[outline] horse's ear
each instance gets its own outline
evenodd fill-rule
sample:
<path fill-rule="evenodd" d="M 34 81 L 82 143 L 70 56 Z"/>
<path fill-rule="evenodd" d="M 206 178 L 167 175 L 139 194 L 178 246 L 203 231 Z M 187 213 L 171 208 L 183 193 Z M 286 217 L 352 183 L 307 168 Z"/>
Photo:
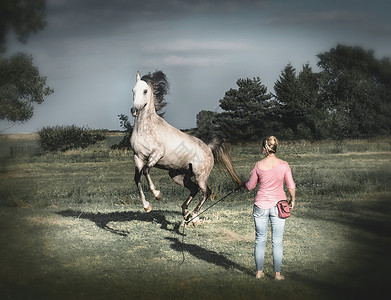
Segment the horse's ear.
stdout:
<path fill-rule="evenodd" d="M 139 70 L 137 73 L 136 79 L 138 82 L 141 78 Z"/>

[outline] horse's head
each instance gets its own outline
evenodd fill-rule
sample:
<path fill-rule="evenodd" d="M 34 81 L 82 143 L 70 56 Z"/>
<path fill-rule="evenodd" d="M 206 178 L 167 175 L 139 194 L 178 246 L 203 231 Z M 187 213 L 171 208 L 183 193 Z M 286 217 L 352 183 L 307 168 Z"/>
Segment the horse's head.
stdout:
<path fill-rule="evenodd" d="M 140 74 L 141 73 L 137 72 L 136 81 L 136 83 L 132 91 L 133 91 L 133 99 L 134 101 L 132 109 L 131 107 L 131 112 L 134 117 L 138 117 L 142 110 L 149 104 L 151 99 L 153 95 L 153 92 L 150 86 L 143 80 L 141 80 Z"/>

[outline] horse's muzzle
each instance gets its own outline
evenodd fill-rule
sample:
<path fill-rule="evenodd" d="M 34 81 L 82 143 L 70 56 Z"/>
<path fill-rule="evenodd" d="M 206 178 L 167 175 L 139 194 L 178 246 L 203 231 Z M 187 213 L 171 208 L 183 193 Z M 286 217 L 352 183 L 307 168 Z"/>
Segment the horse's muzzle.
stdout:
<path fill-rule="evenodd" d="M 137 117 L 139 113 L 139 109 L 138 109 L 134 107 L 131 108 L 131 113 L 133 117 Z"/>
<path fill-rule="evenodd" d="M 141 112 L 145 107 L 148 104 L 144 104 L 141 108 L 138 108 L 134 106 L 131 109 L 131 113 L 133 117 L 138 117 Z"/>

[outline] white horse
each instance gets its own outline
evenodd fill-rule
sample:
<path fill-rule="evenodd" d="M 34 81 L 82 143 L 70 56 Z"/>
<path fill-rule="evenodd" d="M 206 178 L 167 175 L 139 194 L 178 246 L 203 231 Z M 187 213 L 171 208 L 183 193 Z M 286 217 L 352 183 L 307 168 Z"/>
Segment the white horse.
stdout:
<path fill-rule="evenodd" d="M 189 189 L 190 194 L 182 206 L 182 215 L 186 221 L 190 219 L 189 204 L 200 189 L 202 193 L 202 199 L 193 211 L 193 225 L 197 226 L 200 222 L 197 216 L 203 204 L 211 192 L 207 185 L 207 180 L 213 167 L 215 158 L 221 161 L 237 184 L 241 186 L 241 181 L 235 173 L 231 160 L 224 144 L 216 140 L 208 145 L 196 137 L 184 133 L 167 123 L 158 113 L 166 104 L 164 97 L 168 91 L 169 85 L 165 75 L 161 70 L 141 77 L 138 71 L 136 78 L 136 83 L 133 89 L 133 105 L 131 112 L 135 119 L 131 140 L 131 146 L 134 152 L 135 172 L 135 181 L 146 213 L 151 211 L 151 204 L 147 201 L 142 189 L 141 180 L 141 174 L 143 173 L 155 198 L 159 200 L 162 198 L 160 191 L 156 189 L 150 177 L 149 171 L 153 166 L 168 170 L 170 177 L 178 184 Z M 194 176 L 195 182 L 190 179 Z"/>

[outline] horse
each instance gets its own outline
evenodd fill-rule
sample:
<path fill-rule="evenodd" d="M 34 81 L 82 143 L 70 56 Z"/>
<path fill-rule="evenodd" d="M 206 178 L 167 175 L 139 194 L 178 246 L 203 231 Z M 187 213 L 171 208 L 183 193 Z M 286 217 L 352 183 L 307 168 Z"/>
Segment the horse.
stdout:
<path fill-rule="evenodd" d="M 202 140 L 178 130 L 163 119 L 161 109 L 168 103 L 163 100 L 169 89 L 169 84 L 165 74 L 161 70 L 141 77 L 138 71 L 136 77 L 136 83 L 133 89 L 133 105 L 130 112 L 134 118 L 134 125 L 130 141 L 134 155 L 135 173 L 134 178 L 144 209 L 147 213 L 151 211 L 151 204 L 147 201 L 141 185 L 141 177 L 143 173 L 154 196 L 159 201 L 162 197 L 161 192 L 156 189 L 149 172 L 152 167 L 168 170 L 169 175 L 175 183 L 189 190 L 190 194 L 182 205 L 182 215 L 185 221 L 192 220 L 195 227 L 200 223 L 198 216 L 203 204 L 210 195 L 211 191 L 206 183 L 214 164 L 215 160 L 221 161 L 235 182 L 241 187 L 242 183 L 235 171 L 225 143 L 220 139 L 215 139 L 207 145 Z M 200 189 L 202 193 L 202 198 L 191 215 L 188 209 L 189 205 Z M 191 180 L 194 176 L 195 181 Z"/>

